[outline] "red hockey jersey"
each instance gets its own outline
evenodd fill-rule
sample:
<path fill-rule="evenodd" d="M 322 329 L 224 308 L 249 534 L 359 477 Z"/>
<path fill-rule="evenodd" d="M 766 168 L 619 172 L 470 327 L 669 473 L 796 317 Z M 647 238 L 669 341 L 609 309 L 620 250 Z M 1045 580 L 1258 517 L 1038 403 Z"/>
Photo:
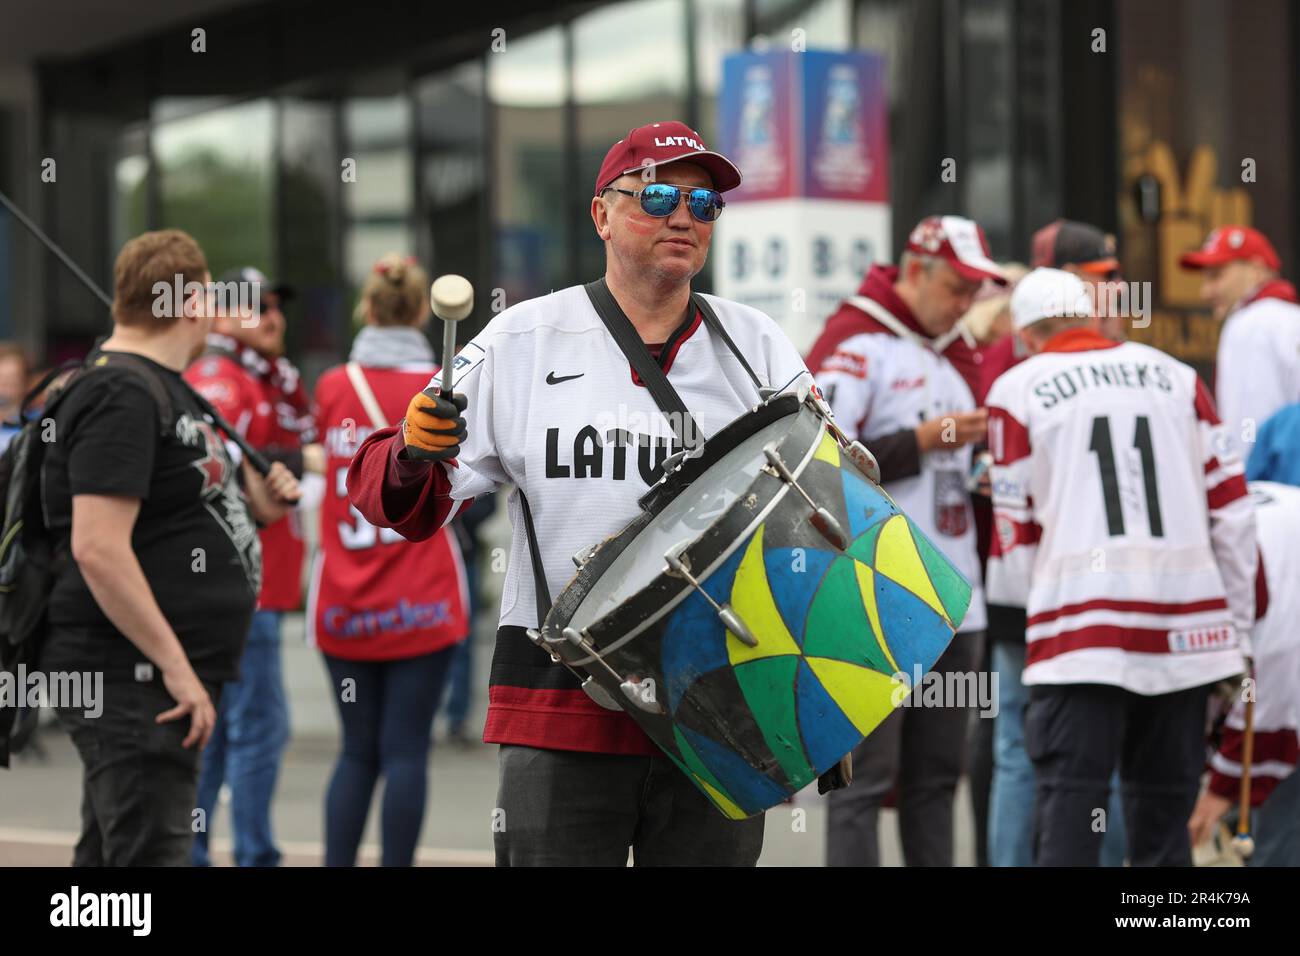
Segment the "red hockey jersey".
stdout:
<path fill-rule="evenodd" d="M 251 445 L 272 460 L 283 460 L 296 472 L 300 472 L 301 445 L 315 440 L 315 424 L 296 369 L 285 358 L 272 362 L 225 336 L 211 335 L 209 351 L 186 369 L 185 377 Z M 292 508 L 284 518 L 260 530 L 263 553 L 263 580 L 257 607 L 267 610 L 295 610 L 301 606 L 304 550 L 300 513 Z M 300 464 L 295 469 L 291 462 L 296 456 Z"/>
<path fill-rule="evenodd" d="M 332 656 L 357 660 L 392 660 L 429 653 L 460 641 L 469 632 L 467 579 L 461 553 L 453 532 L 446 527 L 423 541 L 409 541 L 392 529 L 372 526 L 349 501 L 345 477 L 358 446 L 381 424 L 400 422 L 411 396 L 426 386 L 435 372 L 434 365 L 415 363 L 391 368 L 355 367 L 373 392 L 384 422 L 373 422 L 349 377 L 347 365 L 326 370 L 317 383 L 315 400 L 327 458 L 326 489 L 321 508 L 320 549 L 313 567 L 309 588 L 307 623 L 308 641 Z"/>

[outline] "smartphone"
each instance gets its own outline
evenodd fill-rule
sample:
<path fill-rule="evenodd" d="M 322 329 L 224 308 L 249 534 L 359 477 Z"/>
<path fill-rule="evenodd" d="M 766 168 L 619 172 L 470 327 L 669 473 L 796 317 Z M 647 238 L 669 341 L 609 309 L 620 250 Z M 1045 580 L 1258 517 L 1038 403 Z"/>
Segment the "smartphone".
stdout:
<path fill-rule="evenodd" d="M 986 450 L 976 454 L 973 458 L 971 471 L 967 485 L 968 491 L 976 492 L 984 475 L 989 469 L 993 463 L 993 454 Z"/>

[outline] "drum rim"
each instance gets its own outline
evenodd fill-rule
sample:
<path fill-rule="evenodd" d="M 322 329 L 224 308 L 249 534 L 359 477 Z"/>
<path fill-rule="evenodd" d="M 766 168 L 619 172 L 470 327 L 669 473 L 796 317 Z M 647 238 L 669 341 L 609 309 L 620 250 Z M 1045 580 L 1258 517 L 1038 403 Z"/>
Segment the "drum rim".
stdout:
<path fill-rule="evenodd" d="M 618 534 L 605 540 L 564 589 L 541 629 L 551 639 L 568 664 L 585 667 L 596 660 L 592 655 L 580 655 L 560 636 L 597 581 L 661 511 L 691 483 L 680 478 L 680 472 L 668 477 L 682 483 L 668 497 L 654 497 L 655 512 L 644 511 Z M 689 558 L 720 536 L 728 538 L 720 550 L 706 548 L 714 556 L 703 568 L 692 561 L 693 573 L 701 581 L 736 552 L 757 525 L 767 518 L 792 490 L 789 484 L 776 477 L 762 473 L 756 475 L 746 494 L 771 495 L 751 512 L 744 507 L 742 494 L 717 520 L 688 546 L 684 553 Z M 638 617 L 631 627 L 624 627 L 620 619 L 632 613 L 627 599 L 588 625 L 586 631 L 602 655 L 612 653 L 658 623 L 694 591 L 693 585 L 660 571 L 640 593 L 666 593 L 666 599 L 657 602 L 651 614 Z M 791 412 L 771 418 L 797 417 L 806 409 L 816 430 L 790 470 L 797 480 L 814 457 L 829 427 L 821 411 L 789 394 L 777 398 L 788 398 Z M 737 441 L 724 443 L 720 452 L 689 461 L 694 465 L 691 482 L 758 429 L 747 430 Z M 722 437 L 728 429 L 759 408 L 744 413 L 714 437 Z M 613 631 L 619 635 L 605 645 L 600 644 L 601 635 Z M 777 451 L 783 451 L 794 431 L 777 442 Z M 600 669 L 591 671 L 598 682 L 604 683 Z M 737 515 L 743 513 L 743 524 L 736 530 Z"/>
<path fill-rule="evenodd" d="M 655 516 L 715 464 L 750 437 L 758 428 L 742 433 L 732 428 L 750 416 L 766 412 L 771 415 L 760 428 L 784 418 L 796 415 L 805 404 L 792 394 L 782 393 L 736 417 L 705 443 L 704 450 L 698 457 L 685 459 L 680 469 L 663 477 L 646 491 L 637 502 L 641 510 Z"/>

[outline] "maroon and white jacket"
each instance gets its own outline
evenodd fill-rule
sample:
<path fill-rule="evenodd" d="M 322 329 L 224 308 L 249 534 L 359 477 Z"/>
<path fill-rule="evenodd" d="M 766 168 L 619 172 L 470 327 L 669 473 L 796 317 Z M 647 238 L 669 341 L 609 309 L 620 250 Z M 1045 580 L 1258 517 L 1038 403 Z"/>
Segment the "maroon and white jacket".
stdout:
<path fill-rule="evenodd" d="M 1257 806 L 1264 802 L 1277 785 L 1294 771 L 1300 751 L 1300 630 L 1295 622 L 1300 621 L 1300 548 L 1300 488 L 1271 482 L 1251 482 L 1249 492 L 1257 510 L 1257 532 L 1261 563 L 1257 592 L 1260 615 L 1250 641 L 1254 652 L 1254 734 L 1251 777 L 1251 804 Z M 1228 714 L 1217 751 L 1211 757 L 1210 791 L 1235 801 L 1239 793 L 1246 704 L 1240 698 Z"/>
<path fill-rule="evenodd" d="M 857 295 L 850 298 L 828 319 L 807 360 L 839 424 L 849 437 L 863 442 L 879 461 L 883 487 L 900 508 L 917 524 L 972 585 L 972 599 L 958 630 L 976 632 L 986 628 L 985 600 L 981 588 L 975 517 L 967 482 L 972 469 L 972 445 L 920 453 L 914 430 L 929 418 L 976 409 L 972 391 L 978 379 L 978 359 L 957 330 L 936 340 L 926 335 L 914 315 L 893 288 L 898 268 L 878 264 L 869 271 Z"/>

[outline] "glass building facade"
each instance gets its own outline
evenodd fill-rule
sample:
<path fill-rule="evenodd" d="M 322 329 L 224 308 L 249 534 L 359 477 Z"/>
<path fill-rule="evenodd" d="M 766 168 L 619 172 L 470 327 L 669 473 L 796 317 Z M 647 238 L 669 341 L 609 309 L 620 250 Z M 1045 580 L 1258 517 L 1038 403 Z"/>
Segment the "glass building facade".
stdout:
<path fill-rule="evenodd" d="M 734 50 L 803 44 L 808 49 L 871 49 L 888 57 L 894 250 L 918 217 L 934 212 L 962 213 L 981 221 L 998 257 L 1025 260 L 1032 231 L 1059 215 L 1092 221 L 1116 233 L 1138 279 L 1156 279 L 1160 268 L 1156 226 L 1133 207 L 1132 187 L 1155 140 L 1167 143 L 1180 162 L 1201 141 L 1226 149 L 1244 135 L 1260 160 L 1294 173 L 1294 12 L 1284 0 L 1254 2 L 1258 15 L 1229 17 L 1229 0 L 1058 3 L 1053 0 L 649 0 L 567 5 L 507 1 L 453 14 L 408 4 L 387 4 L 360 18 L 351 4 L 324 1 L 231 11 L 210 20 L 205 54 L 192 54 L 189 29 L 163 32 L 91 57 L 41 67 L 40 148 L 60 162 L 59 189 L 37 191 L 37 211 L 53 236 L 106 287 L 121 242 L 147 228 L 180 227 L 196 235 L 215 272 L 250 263 L 298 288 L 290 309 L 290 351 L 310 377 L 347 353 L 357 291 L 372 263 L 386 250 L 414 253 L 431 273 L 460 272 L 474 281 L 478 295 L 469 335 L 506 304 L 601 275 L 604 255 L 588 216 L 594 176 L 606 148 L 635 125 L 677 117 L 715 139 L 722 60 Z M 83 352 L 108 327 L 105 312 L 48 257 L 40 259 L 38 338 L 46 362 Z M 1296 191 L 1277 180 L 1256 187 L 1252 203 L 1288 263 L 1295 250 Z M 1239 110 L 1249 84 L 1269 89 L 1270 106 Z M 1199 70 L 1209 53 L 1224 60 L 1218 81 Z M 947 159 L 956 160 L 955 182 L 940 176 Z M 1236 160 L 1224 157 L 1219 177 L 1231 174 Z M 1174 290 L 1170 307 L 1192 309 Z M 697 283 L 709 289 L 714 262 Z M 1156 218 L 1184 215 L 1168 206 Z"/>

